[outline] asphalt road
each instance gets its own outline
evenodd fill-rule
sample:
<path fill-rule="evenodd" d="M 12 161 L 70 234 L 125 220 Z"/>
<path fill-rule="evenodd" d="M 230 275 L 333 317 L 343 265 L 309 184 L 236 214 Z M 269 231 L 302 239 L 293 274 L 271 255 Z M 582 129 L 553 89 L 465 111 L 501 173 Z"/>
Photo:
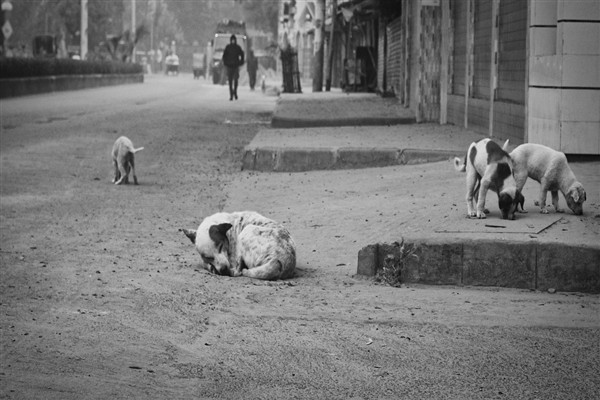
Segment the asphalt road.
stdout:
<path fill-rule="evenodd" d="M 316 242 L 311 257 L 301 253 L 298 277 L 286 282 L 265 282 L 211 275 L 197 268 L 198 255 L 178 228 L 195 228 L 202 217 L 224 208 L 231 196 L 243 204 L 243 193 L 231 193 L 231 182 L 247 177 L 240 172 L 242 149 L 268 123 L 277 98 L 240 88 L 239 101 L 229 102 L 226 87 L 210 85 L 184 74 L 177 77 L 152 77 L 142 84 L 1 100 L 0 151 L 0 399 L 80 399 L 84 398 L 369 399 L 383 398 L 438 399 L 593 399 L 600 389 L 600 297 L 575 293 L 554 294 L 493 288 L 431 287 L 424 286 L 393 288 L 352 276 L 349 265 L 357 249 L 330 245 L 340 256 L 329 254 L 318 263 L 321 244 Z M 110 147 L 120 134 L 131 138 L 135 146 L 146 148 L 135 156 L 139 185 L 113 186 Z M 306 190 L 323 197 L 324 172 L 306 173 Z M 271 201 L 286 187 L 284 182 L 270 188 Z M 293 204 L 289 204 L 290 221 L 302 221 Z M 352 179 L 352 174 L 335 174 L 336 179 Z M 309 184 L 318 175 L 319 187 Z"/>

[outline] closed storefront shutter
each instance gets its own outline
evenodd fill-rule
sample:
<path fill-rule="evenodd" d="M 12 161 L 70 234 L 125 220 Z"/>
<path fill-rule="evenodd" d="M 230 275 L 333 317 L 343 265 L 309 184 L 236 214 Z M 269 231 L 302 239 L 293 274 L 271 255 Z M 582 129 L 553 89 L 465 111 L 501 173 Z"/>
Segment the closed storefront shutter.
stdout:
<path fill-rule="evenodd" d="M 403 92 L 402 84 L 404 80 L 403 71 L 404 60 L 402 29 L 400 17 L 391 22 L 387 27 L 388 47 L 387 51 L 388 57 L 388 82 L 389 90 L 393 92 L 399 99 L 402 96 Z"/>
<path fill-rule="evenodd" d="M 498 79 L 497 100 L 502 100 L 512 102 L 519 104 L 524 104 L 525 96 L 526 58 L 527 16 L 527 2 L 520 0 L 504 0 L 500 2 L 499 15 L 500 20 L 499 29 Z"/>

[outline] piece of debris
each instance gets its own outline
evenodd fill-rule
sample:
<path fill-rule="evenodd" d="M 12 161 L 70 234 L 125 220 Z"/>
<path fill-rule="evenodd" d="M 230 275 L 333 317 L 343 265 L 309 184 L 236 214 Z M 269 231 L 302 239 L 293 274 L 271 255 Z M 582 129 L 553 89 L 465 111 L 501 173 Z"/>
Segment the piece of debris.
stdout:
<path fill-rule="evenodd" d="M 373 339 L 369 338 L 368 339 L 366 343 L 366 345 L 371 345 L 373 343 Z"/>
<path fill-rule="evenodd" d="M 550 288 L 546 291 L 548 291 L 548 293 L 552 294 L 556 293 L 556 289 L 554 288 Z"/>

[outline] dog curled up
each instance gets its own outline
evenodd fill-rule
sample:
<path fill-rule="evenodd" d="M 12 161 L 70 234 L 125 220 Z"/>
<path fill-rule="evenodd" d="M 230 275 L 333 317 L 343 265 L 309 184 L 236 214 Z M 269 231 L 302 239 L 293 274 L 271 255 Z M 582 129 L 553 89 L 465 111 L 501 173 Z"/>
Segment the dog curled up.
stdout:
<path fill-rule="evenodd" d="M 114 143 L 112 151 L 112 156 L 114 167 L 114 178 L 112 182 L 118 185 L 123 183 L 127 184 L 130 171 L 136 184 L 138 184 L 137 177 L 135 173 L 134 158 L 135 153 L 144 149 L 144 147 L 135 149 L 131 140 L 125 136 L 121 136 Z"/>
<path fill-rule="evenodd" d="M 244 276 L 252 278 L 267 280 L 285 279 L 293 276 L 296 264 L 296 255 L 295 244 L 288 230 L 278 223 L 255 212 L 249 211 L 227 213 L 223 212 L 214 214 L 204 219 L 199 226 L 197 230 L 181 229 L 194 244 L 201 257 L 201 267 L 215 274 L 233 276 Z"/>
<path fill-rule="evenodd" d="M 514 215 L 518 205 L 523 204 L 524 199 L 521 193 L 517 188 L 513 173 L 513 165 L 508 153 L 495 142 L 487 138 L 471 144 L 463 161 L 457 156 L 454 160 L 455 169 L 462 172 L 466 171 L 466 184 L 467 188 L 466 199 L 469 217 L 486 218 L 485 204 L 487 192 L 490 188 L 498 194 L 499 206 L 503 219 L 514 219 Z M 476 197 L 476 207 L 473 205 Z"/>
<path fill-rule="evenodd" d="M 586 199 L 586 193 L 581 183 L 577 181 L 575 176 L 568 164 L 565 154 L 542 145 L 529 143 L 518 146 L 509 154 L 514 164 L 514 175 L 518 190 L 522 190 L 528 177 L 540 183 L 539 199 L 534 202 L 540 207 L 542 213 L 548 213 L 546 206 L 547 191 L 551 191 L 552 203 L 556 212 L 564 212 L 559 206 L 558 190 L 562 192 L 568 206 L 575 215 L 583 215 L 583 204 Z"/>

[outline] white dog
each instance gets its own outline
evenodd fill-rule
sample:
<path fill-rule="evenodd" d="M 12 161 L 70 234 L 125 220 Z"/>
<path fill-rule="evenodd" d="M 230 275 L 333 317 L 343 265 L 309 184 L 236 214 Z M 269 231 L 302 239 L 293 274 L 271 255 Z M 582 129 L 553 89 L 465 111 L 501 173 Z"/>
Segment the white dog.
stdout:
<path fill-rule="evenodd" d="M 112 151 L 112 156 L 115 172 L 114 178 L 112 182 L 118 185 L 123 183 L 128 184 L 128 176 L 131 171 L 136 186 L 138 183 L 135 172 L 134 161 L 134 155 L 135 153 L 144 149 L 144 147 L 138 148 L 134 148 L 131 140 L 125 136 L 121 136 L 114 143 Z"/>
<path fill-rule="evenodd" d="M 296 255 L 295 244 L 289 232 L 280 224 L 255 212 L 245 211 L 244 212 L 218 213 L 205 218 L 199 226 L 197 230 L 181 229 L 194 244 L 201 257 L 201 267 L 215 274 L 235 276 L 243 275 L 252 278 L 268 280 L 285 279 L 293 276 L 296 263 Z"/>
<path fill-rule="evenodd" d="M 528 177 L 540 183 L 539 200 L 534 203 L 540 207 L 542 213 L 548 213 L 546 206 L 547 191 L 551 192 L 553 206 L 556 212 L 564 212 L 559 207 L 558 190 L 562 192 L 569 208 L 577 215 L 583 215 L 583 203 L 586 199 L 586 193 L 581 183 L 577 181 L 575 176 L 568 164 L 564 153 L 556 151 L 543 145 L 528 143 L 517 146 L 510 154 L 514 164 L 514 174 L 518 191 L 522 190 Z"/>
<path fill-rule="evenodd" d="M 471 144 L 463 161 L 457 156 L 454 160 L 455 168 L 459 171 L 466 171 L 467 175 L 466 180 L 467 188 L 466 199 L 469 217 L 486 218 L 485 203 L 487 192 L 490 188 L 498 194 L 499 206 L 503 219 L 514 219 L 514 214 L 519 203 L 523 202 L 523 197 L 517 188 L 512 171 L 512 163 L 508 154 L 495 142 L 487 138 Z M 473 204 L 474 196 L 478 196 L 476 209 Z"/>

